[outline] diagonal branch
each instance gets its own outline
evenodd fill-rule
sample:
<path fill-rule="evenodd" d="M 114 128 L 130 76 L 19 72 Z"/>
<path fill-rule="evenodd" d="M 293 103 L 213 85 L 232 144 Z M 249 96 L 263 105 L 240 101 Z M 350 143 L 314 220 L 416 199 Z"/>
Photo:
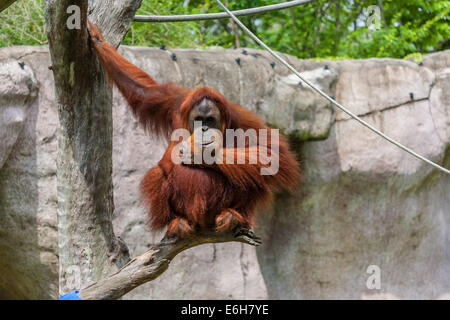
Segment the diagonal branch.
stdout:
<path fill-rule="evenodd" d="M 102 300 L 117 299 L 138 286 L 155 279 L 161 275 L 168 267 L 172 259 L 178 254 L 183 251 L 198 245 L 209 243 L 219 243 L 235 241 L 257 246 L 261 245 L 261 240 L 249 229 L 238 227 L 232 231 L 225 233 L 218 233 L 212 230 L 202 230 L 190 237 L 186 238 L 169 237 L 166 235 L 159 244 L 154 245 L 144 253 L 130 261 L 118 271 L 99 281 L 81 290 L 78 295 L 82 300 Z"/>
<path fill-rule="evenodd" d="M 6 9 L 15 2 L 18 0 L 0 0 L 0 12 L 4 11 Z"/>

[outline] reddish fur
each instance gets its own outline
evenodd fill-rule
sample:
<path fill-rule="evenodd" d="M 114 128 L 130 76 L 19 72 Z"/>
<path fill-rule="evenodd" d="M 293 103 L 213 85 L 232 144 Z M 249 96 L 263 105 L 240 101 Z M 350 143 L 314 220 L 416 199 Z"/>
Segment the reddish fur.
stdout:
<path fill-rule="evenodd" d="M 193 228 L 185 218 L 177 217 L 176 216 L 169 224 L 167 230 L 167 234 L 170 235 L 178 235 L 182 237 L 188 237 L 193 232 Z"/>
<path fill-rule="evenodd" d="M 141 191 L 145 204 L 150 208 L 149 212 L 150 224 L 153 229 L 160 229 L 168 226 L 168 233 L 186 235 L 198 227 L 206 227 L 217 226 L 218 231 L 228 230 L 237 223 L 249 227 L 254 226 L 254 216 L 258 208 L 270 204 L 273 192 L 284 189 L 292 192 L 299 180 L 299 166 L 285 138 L 280 135 L 279 148 L 279 172 L 271 176 L 260 175 L 260 169 L 265 166 L 260 162 L 253 164 L 178 165 L 173 163 L 171 159 L 172 150 L 177 142 L 170 142 L 165 154 L 156 167 L 149 170 L 142 180 Z M 204 87 L 193 90 L 184 89 L 171 83 L 159 84 L 147 74 L 119 55 L 115 49 L 104 40 L 100 32 L 94 25 L 90 24 L 89 29 L 93 45 L 110 78 L 117 86 L 126 99 L 140 122 L 150 131 L 168 138 L 172 130 L 179 128 L 186 128 L 189 111 L 204 98 L 214 101 L 222 114 L 222 133 L 227 129 L 268 129 L 263 121 L 251 112 L 229 101 L 214 89 Z M 266 145 L 250 145 L 247 141 L 245 148 L 232 150 L 244 154 L 247 160 L 252 153 L 264 148 L 270 154 L 272 148 L 270 136 Z"/>
<path fill-rule="evenodd" d="M 247 221 L 236 211 L 232 209 L 224 209 L 216 218 L 215 223 L 217 232 L 225 232 L 230 230 L 239 225 L 243 226 L 247 226 Z"/>

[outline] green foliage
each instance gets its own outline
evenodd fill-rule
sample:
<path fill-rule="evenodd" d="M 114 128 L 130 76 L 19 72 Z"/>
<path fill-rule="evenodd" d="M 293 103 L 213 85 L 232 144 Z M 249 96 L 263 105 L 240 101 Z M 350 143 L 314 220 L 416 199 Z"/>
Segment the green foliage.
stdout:
<path fill-rule="evenodd" d="M 18 1 L 4 11 L 0 13 L 0 19 L 1 23 L 0 28 L 0 47 L 18 45 L 39 45 L 47 43 L 47 38 L 45 30 L 44 11 L 43 13 L 44 4 L 44 0 L 34 0 L 32 1 Z"/>
<path fill-rule="evenodd" d="M 309 4 L 289 9 L 241 18 L 244 23 L 261 37 L 268 45 L 276 50 L 303 58 L 343 58 L 392 57 L 402 58 L 409 55 L 421 54 L 450 48 L 450 26 L 449 22 L 450 0 L 318 0 Z M 164 23 L 133 23 L 130 31 L 124 39 L 124 44 L 146 46 L 161 46 L 186 48 L 216 46 L 228 48 L 235 46 L 236 36 L 241 47 L 257 47 L 254 42 L 237 29 L 237 36 L 233 32 L 233 26 L 229 19 L 209 21 Z M 21 0 L 0 14 L 0 46 L 24 44 L 41 44 L 46 42 L 43 14 L 43 0 L 25 1 Z M 220 12 L 214 0 L 144 0 L 137 14 L 169 15 Z M 266 5 L 281 2 L 274 0 L 226 0 L 230 9 L 236 10 Z M 370 5 L 378 5 L 381 9 L 381 27 L 377 30 L 368 30 L 368 18 L 372 13 L 367 10 Z"/>
<path fill-rule="evenodd" d="M 450 11 L 450 1 L 444 1 L 412 0 L 404 1 L 392 0 L 383 2 L 383 8 L 384 18 L 381 29 L 373 32 L 368 31 L 366 27 L 357 30 L 348 35 L 343 43 L 347 54 L 354 57 L 368 57 L 372 56 L 381 57 L 403 57 L 414 52 L 426 53 L 450 48 L 450 25 L 448 20 Z M 358 44 L 352 47 L 351 43 Z"/>
<path fill-rule="evenodd" d="M 192 47 L 204 42 L 203 35 L 201 30 L 202 24 L 195 22 L 182 22 L 178 23 L 133 23 L 129 33 L 126 36 L 123 42 L 124 44 L 146 46 L 159 46 L 164 44 L 169 47 Z M 170 0 L 153 0 L 149 1 L 143 1 L 142 5 L 136 14 L 147 15 L 173 15 L 195 13 L 202 13 L 208 11 L 200 4 L 192 8 L 181 5 L 182 1 Z"/>
<path fill-rule="evenodd" d="M 261 37 L 272 47 L 280 51 L 303 58 L 322 57 L 345 57 L 354 58 L 385 57 L 389 56 L 400 58 L 416 52 L 426 53 L 450 48 L 450 25 L 448 20 L 450 11 L 450 1 L 442 0 L 375 0 L 371 1 L 359 0 L 340 0 L 328 1 L 320 0 L 307 5 L 264 15 L 260 17 L 252 17 L 250 21 Z M 371 5 L 378 5 L 381 9 L 381 28 L 373 31 L 367 28 L 369 13 L 367 9 Z"/>

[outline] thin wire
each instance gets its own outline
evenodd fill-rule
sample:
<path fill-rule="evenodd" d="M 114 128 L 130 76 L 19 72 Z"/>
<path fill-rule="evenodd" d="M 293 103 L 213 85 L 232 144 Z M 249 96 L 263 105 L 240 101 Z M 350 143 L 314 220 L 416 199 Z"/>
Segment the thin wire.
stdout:
<path fill-rule="evenodd" d="M 310 87 L 326 99 L 346 113 L 351 117 L 363 125 L 382 137 L 398 147 L 419 159 L 440 170 L 441 171 L 450 175 L 450 170 L 447 169 L 431 161 L 389 137 L 368 123 L 361 119 L 356 115 L 346 108 L 334 100 L 321 90 L 305 78 L 287 62 L 270 48 L 254 34 L 225 6 L 218 0 L 215 0 L 218 5 L 254 40 L 280 62 L 288 68 L 292 72 Z"/>
<path fill-rule="evenodd" d="M 134 17 L 134 21 L 139 22 L 169 22 L 192 21 L 205 20 L 224 19 L 229 18 L 228 14 L 224 12 L 219 13 L 203 14 L 179 15 L 137 15 Z M 236 16 L 244 16 L 284 9 L 306 4 L 317 0 L 297 0 L 295 1 L 290 1 L 277 4 L 270 5 L 248 9 L 233 11 Z"/>

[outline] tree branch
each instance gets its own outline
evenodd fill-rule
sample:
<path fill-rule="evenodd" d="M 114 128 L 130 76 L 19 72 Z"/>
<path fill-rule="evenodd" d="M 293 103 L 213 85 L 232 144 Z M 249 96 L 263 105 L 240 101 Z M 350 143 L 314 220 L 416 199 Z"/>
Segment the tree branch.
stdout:
<path fill-rule="evenodd" d="M 118 47 L 123 38 L 129 30 L 131 22 L 136 12 L 139 8 L 141 6 L 142 0 L 100 0 L 95 1 L 89 1 L 90 3 L 88 13 L 90 21 L 99 27 L 105 39 L 113 46 Z"/>
<path fill-rule="evenodd" d="M 18 0 L 0 0 L 0 12 L 4 11 L 6 9 L 15 2 Z"/>
<path fill-rule="evenodd" d="M 108 83 L 106 75 L 89 43 L 86 25 L 89 10 L 89 18 L 101 28 L 107 41 L 117 46 L 125 34 L 131 20 L 142 0 L 45 0 L 46 27 L 52 63 L 59 120 L 57 173 L 58 191 L 58 226 L 59 274 L 60 293 L 71 291 L 75 288 L 80 288 L 117 270 L 129 261 L 128 249 L 122 240 L 115 236 L 112 223 L 114 209 L 112 171 L 112 91 Z M 77 26 L 68 27 L 69 19 L 79 20 Z"/>
<path fill-rule="evenodd" d="M 245 228 L 238 227 L 232 231 L 225 233 L 218 233 L 213 230 L 201 230 L 189 238 L 165 237 L 158 244 L 154 245 L 144 253 L 130 261 L 118 271 L 97 282 L 81 290 L 77 295 L 84 300 L 104 300 L 117 299 L 138 286 L 155 279 L 161 275 L 168 267 L 172 259 L 178 254 L 183 251 L 198 245 L 209 243 L 219 243 L 235 241 L 244 243 L 255 246 L 260 246 L 261 240 L 252 231 Z"/>

